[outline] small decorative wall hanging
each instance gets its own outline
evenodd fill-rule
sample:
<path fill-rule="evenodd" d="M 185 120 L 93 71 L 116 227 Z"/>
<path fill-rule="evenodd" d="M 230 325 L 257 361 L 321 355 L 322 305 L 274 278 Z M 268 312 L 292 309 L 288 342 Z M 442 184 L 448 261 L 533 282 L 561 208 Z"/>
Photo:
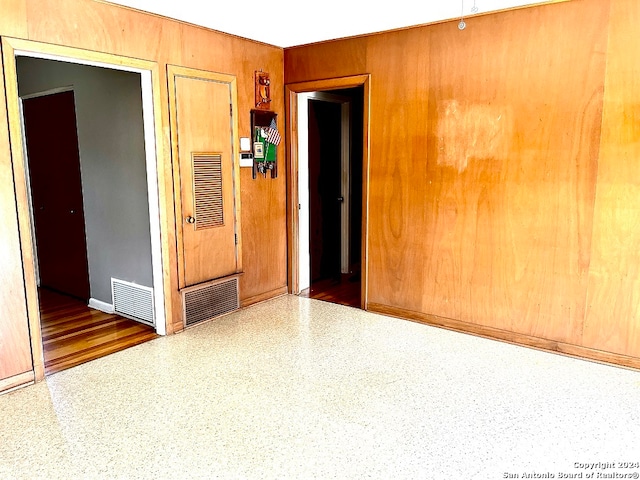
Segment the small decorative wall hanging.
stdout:
<path fill-rule="evenodd" d="M 269 110 L 271 101 L 270 88 L 270 78 L 269 73 L 260 71 L 255 71 L 255 105 L 257 109 L 265 110 Z"/>

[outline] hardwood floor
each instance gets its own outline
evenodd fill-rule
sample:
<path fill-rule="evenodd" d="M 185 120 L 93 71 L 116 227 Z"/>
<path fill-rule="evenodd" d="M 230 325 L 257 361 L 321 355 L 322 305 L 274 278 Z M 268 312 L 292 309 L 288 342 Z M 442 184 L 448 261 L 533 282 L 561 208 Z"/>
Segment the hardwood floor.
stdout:
<path fill-rule="evenodd" d="M 113 314 L 109 314 L 90 308 L 81 301 L 41 288 L 39 292 L 42 337 L 45 365 L 45 374 L 51 374 L 110 354 L 150 340 L 158 337 L 153 328 L 132 320 Z"/>
<path fill-rule="evenodd" d="M 325 279 L 313 283 L 310 288 L 303 290 L 300 294 L 301 297 L 311 298 L 353 307 L 360 308 L 361 283 L 359 273 L 357 274 L 344 274 L 338 279 Z"/>

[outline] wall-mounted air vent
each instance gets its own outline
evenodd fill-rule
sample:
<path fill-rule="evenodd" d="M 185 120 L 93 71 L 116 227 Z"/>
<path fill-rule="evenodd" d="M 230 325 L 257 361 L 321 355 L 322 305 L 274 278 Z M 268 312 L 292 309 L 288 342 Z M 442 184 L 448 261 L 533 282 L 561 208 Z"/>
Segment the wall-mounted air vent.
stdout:
<path fill-rule="evenodd" d="M 194 207 L 196 222 L 196 230 L 200 229 L 224 226 L 223 205 L 222 174 L 222 157 L 218 154 L 211 154 L 193 153 L 192 158 L 193 163 L 194 193 Z"/>
<path fill-rule="evenodd" d="M 111 277 L 112 298 L 113 302 L 114 312 L 122 316 L 133 319 L 146 324 L 155 325 L 154 308 L 153 288 L 148 287 L 112 278 Z"/>
<path fill-rule="evenodd" d="M 238 275 L 234 275 L 209 282 L 182 289 L 184 321 L 185 327 L 193 325 L 222 315 L 233 311 L 239 309 Z"/>

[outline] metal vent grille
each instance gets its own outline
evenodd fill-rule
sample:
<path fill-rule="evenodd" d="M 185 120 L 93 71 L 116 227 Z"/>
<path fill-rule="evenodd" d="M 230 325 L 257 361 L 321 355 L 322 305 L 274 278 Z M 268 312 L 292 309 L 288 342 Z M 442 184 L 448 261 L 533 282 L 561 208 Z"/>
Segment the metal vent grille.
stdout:
<path fill-rule="evenodd" d="M 192 157 L 193 165 L 194 191 L 194 206 L 196 222 L 195 226 L 196 230 L 222 226 L 224 225 L 223 208 L 222 173 L 222 156 L 219 154 L 203 154 L 193 153 Z"/>
<path fill-rule="evenodd" d="M 239 309 L 238 276 L 233 276 L 199 285 L 182 290 L 185 326 L 190 326 L 203 321 L 208 320 L 233 311 Z"/>
<path fill-rule="evenodd" d="M 154 297 L 152 288 L 112 278 L 111 279 L 112 296 L 114 313 L 151 325 L 155 325 L 154 310 Z"/>

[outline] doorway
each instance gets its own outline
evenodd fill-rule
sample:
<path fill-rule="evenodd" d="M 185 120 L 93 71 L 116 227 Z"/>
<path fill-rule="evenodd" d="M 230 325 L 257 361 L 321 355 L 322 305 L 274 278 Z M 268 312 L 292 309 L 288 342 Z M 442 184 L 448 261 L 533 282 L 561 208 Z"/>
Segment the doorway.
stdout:
<path fill-rule="evenodd" d="M 294 201 L 291 212 L 290 253 L 290 269 L 291 292 L 303 296 L 366 309 L 366 204 L 367 198 L 366 177 L 368 152 L 365 140 L 368 129 L 365 112 L 368 106 L 365 100 L 368 96 L 368 76 L 341 79 L 286 86 L 289 93 L 289 132 L 292 136 L 289 167 L 292 174 L 290 196 Z"/>
<path fill-rule="evenodd" d="M 88 302 L 90 297 L 90 292 L 81 173 L 77 134 L 74 93 L 71 88 L 22 96 L 22 111 L 28 172 L 31 210 L 36 258 L 35 267 L 39 286 Z"/>
<path fill-rule="evenodd" d="M 317 283 L 327 280 L 338 281 L 342 273 L 351 272 L 348 254 L 343 263 L 341 247 L 344 242 L 347 246 L 347 254 L 350 241 L 350 232 L 348 228 L 343 233 L 342 226 L 349 223 L 350 212 L 348 208 L 350 190 L 349 179 L 351 138 L 348 129 L 350 113 L 350 101 L 346 98 L 328 94 L 318 97 L 308 97 L 308 180 L 305 185 L 300 181 L 300 188 L 309 188 L 309 243 L 308 250 L 310 254 L 310 287 L 317 287 Z M 343 109 L 348 112 L 342 116 Z M 347 208 L 341 208 L 346 204 Z"/>
<path fill-rule="evenodd" d="M 157 337 L 153 327 L 113 313 L 109 308 L 100 310 L 89 306 L 96 301 L 91 294 L 82 180 L 74 90 L 70 86 L 47 91 L 21 96 L 24 141 L 34 249 L 34 266 L 36 270 L 45 372 L 48 375 L 115 352 Z M 49 72 L 55 76 L 55 70 L 47 69 L 47 63 L 32 59 L 31 70 L 18 61 L 19 83 L 24 74 Z M 94 295 L 97 288 L 94 281 Z"/>
<path fill-rule="evenodd" d="M 36 378 L 134 345 L 166 333 L 162 246 L 160 242 L 160 220 L 159 183 L 156 153 L 159 149 L 153 92 L 158 90 L 154 63 L 132 60 L 119 61 L 115 56 L 103 55 L 105 62 L 99 63 L 97 54 L 17 40 L 4 40 L 5 78 L 8 102 L 17 106 L 22 128 L 11 130 L 16 183 L 24 182 L 26 189 L 16 193 L 23 204 L 29 204 L 29 212 L 20 214 L 27 297 Z M 149 293 L 141 300 L 132 296 L 127 306 L 115 297 L 143 290 Z M 151 315 L 134 313 L 126 309 L 135 303 L 136 308 L 151 306 Z M 84 286 L 79 288 L 68 279 L 84 278 Z M 116 295 L 116 280 L 119 293 L 132 284 L 136 289 Z"/>

